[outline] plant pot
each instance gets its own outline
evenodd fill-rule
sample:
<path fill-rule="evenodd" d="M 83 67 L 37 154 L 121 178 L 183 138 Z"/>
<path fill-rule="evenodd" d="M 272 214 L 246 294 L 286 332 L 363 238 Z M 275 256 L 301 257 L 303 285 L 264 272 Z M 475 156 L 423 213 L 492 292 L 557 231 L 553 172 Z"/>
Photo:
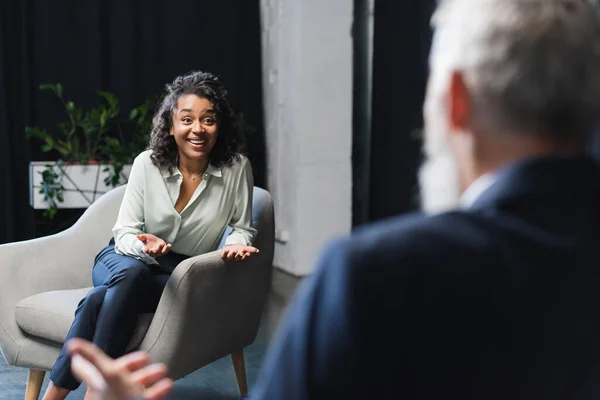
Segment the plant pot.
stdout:
<path fill-rule="evenodd" d="M 55 162 L 41 162 L 30 162 L 30 204 L 35 209 L 46 209 L 50 207 L 44 199 L 44 194 L 39 192 L 43 185 L 42 173 L 46 168 L 46 166 L 52 166 L 54 171 L 62 185 L 63 202 L 56 202 L 56 208 L 86 208 L 108 191 L 114 188 L 105 184 L 105 179 L 109 176 L 109 172 L 104 171 L 108 165 L 104 164 L 89 164 L 85 165 L 77 164 L 63 164 L 59 167 Z M 120 175 L 119 185 L 126 183 L 131 169 L 131 165 L 125 165 Z"/>

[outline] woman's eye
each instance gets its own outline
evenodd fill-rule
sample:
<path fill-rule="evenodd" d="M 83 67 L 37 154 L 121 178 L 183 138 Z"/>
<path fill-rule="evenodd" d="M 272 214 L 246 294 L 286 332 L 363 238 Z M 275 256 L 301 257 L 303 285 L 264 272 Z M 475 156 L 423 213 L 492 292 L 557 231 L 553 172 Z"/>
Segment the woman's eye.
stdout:
<path fill-rule="evenodd" d="M 213 119 L 208 118 L 204 120 L 204 123 L 211 125 L 215 122 L 214 121 Z"/>
<path fill-rule="evenodd" d="M 186 118 L 188 117 L 184 118 L 181 120 L 185 123 L 191 123 L 192 121 L 192 119 L 190 118 Z"/>

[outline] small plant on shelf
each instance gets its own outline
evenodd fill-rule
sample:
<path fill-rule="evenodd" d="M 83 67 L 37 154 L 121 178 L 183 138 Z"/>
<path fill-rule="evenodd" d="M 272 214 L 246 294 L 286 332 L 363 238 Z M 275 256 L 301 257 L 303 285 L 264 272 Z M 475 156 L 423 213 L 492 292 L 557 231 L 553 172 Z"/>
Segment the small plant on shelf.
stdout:
<path fill-rule="evenodd" d="M 107 174 L 103 182 L 110 187 L 116 187 L 122 180 L 123 165 L 130 164 L 137 155 L 146 148 L 151 127 L 151 100 L 147 100 L 142 104 L 132 109 L 126 117 L 122 115 L 119 102 L 115 94 L 105 91 L 98 91 L 101 101 L 97 106 L 87 109 L 78 106 L 72 101 L 63 98 L 63 85 L 57 84 L 42 84 L 39 90 L 52 92 L 63 105 L 67 119 L 57 124 L 58 130 L 51 135 L 48 130 L 33 126 L 26 128 L 27 137 L 41 140 L 41 151 L 46 152 L 55 151 L 60 156 L 55 165 L 47 165 L 41 173 L 42 177 L 40 192 L 49 208 L 43 214 L 51 219 L 56 215 L 58 203 L 62 202 L 64 189 L 62 182 L 65 174 L 64 166 L 71 164 L 105 164 L 103 171 Z"/>

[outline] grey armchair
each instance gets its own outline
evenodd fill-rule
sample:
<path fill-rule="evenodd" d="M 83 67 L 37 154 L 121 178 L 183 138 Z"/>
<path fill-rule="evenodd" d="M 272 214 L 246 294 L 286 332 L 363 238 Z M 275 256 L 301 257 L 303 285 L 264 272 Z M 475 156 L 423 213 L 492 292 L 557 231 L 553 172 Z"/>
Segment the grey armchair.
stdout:
<path fill-rule="evenodd" d="M 226 263 L 221 260 L 217 251 L 188 259 L 179 264 L 170 278 L 155 313 L 142 315 L 128 348 L 146 351 L 153 361 L 167 363 L 170 378 L 177 379 L 231 353 L 240 392 L 244 396 L 247 391 L 243 348 L 253 342 L 256 336 L 271 280 L 274 245 L 274 220 L 271 196 L 264 189 L 254 188 L 253 223 L 258 232 L 255 244 L 261 251 L 242 264 Z M 29 368 L 29 377 L 25 399 L 38 399 L 46 370 L 51 369 L 69 329 L 78 303 L 91 288 L 91 273 L 94 257 L 107 244 L 124 192 L 124 186 L 110 191 L 90 206 L 72 227 L 58 234 L 33 240 L 0 245 L 0 348 L 5 359 L 11 365 Z"/>

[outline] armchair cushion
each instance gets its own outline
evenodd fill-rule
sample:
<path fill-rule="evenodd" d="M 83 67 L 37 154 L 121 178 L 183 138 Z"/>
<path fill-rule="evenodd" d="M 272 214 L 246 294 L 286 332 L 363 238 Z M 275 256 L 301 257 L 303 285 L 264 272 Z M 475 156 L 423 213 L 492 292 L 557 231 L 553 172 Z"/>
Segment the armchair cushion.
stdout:
<path fill-rule="evenodd" d="M 64 342 L 73 321 L 75 311 L 80 301 L 92 288 L 88 288 L 45 292 L 28 297 L 18 303 L 15 308 L 15 315 L 18 326 L 29 335 L 45 339 L 60 344 Z M 149 313 L 140 315 L 135 331 L 127 350 L 138 348 L 145 335 L 154 315 Z"/>

